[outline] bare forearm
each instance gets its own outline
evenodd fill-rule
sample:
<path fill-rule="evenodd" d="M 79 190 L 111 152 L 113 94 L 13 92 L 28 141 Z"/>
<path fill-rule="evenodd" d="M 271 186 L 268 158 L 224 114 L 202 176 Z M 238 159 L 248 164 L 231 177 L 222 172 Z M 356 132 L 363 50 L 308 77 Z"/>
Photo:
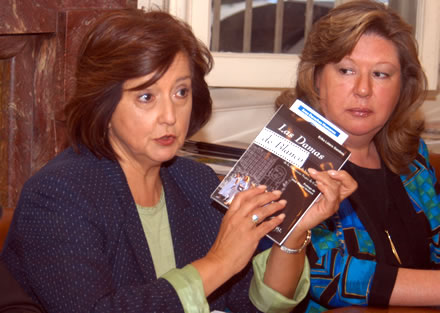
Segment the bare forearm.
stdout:
<path fill-rule="evenodd" d="M 227 266 L 222 266 L 218 265 L 219 263 L 215 260 L 209 259 L 212 257 L 206 256 L 203 258 L 192 262 L 192 264 L 198 271 L 202 281 L 204 289 L 205 295 L 207 297 L 214 291 L 227 281 L 231 277 L 233 276 L 233 273 L 230 273 Z"/>
<path fill-rule="evenodd" d="M 278 245 L 274 244 L 268 260 L 264 277 L 264 283 L 268 286 L 282 294 L 288 298 L 292 298 L 295 294 L 296 288 L 304 268 L 305 254 L 305 250 L 297 254 L 288 254 L 285 252 L 281 251 Z M 298 248 L 303 244 L 306 236 L 304 233 L 295 238 L 289 238 L 289 242 L 285 244 L 292 248 Z"/>
<path fill-rule="evenodd" d="M 440 270 L 422 270 L 399 268 L 394 288 L 393 289 L 390 300 L 390 305 L 409 306 L 431 306 L 440 305 Z"/>

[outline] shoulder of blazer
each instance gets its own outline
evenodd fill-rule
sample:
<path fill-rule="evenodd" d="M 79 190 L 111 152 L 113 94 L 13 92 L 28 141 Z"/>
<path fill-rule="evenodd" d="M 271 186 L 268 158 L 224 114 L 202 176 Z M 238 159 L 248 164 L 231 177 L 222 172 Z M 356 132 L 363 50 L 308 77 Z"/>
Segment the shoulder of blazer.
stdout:
<path fill-rule="evenodd" d="M 48 176 L 46 175 L 57 177 L 67 176 L 73 179 L 77 178 L 81 180 L 86 180 L 92 177 L 103 179 L 105 177 L 111 177 L 123 175 L 123 172 L 118 162 L 113 161 L 105 158 L 99 159 L 88 150 L 84 148 L 78 153 L 74 151 L 70 146 L 51 160 L 31 178 L 36 179 L 42 176 Z"/>
<path fill-rule="evenodd" d="M 24 184 L 21 198 L 39 199 L 37 195 L 47 193 L 51 195 L 57 194 L 57 198 L 70 199 L 75 196 L 79 199 L 88 199 L 93 202 L 99 200 L 115 201 L 117 197 L 125 205 L 129 205 L 133 202 L 131 193 L 125 176 L 119 163 L 106 159 L 98 159 L 92 153 L 88 151 L 77 153 L 69 148 L 51 160 Z"/>

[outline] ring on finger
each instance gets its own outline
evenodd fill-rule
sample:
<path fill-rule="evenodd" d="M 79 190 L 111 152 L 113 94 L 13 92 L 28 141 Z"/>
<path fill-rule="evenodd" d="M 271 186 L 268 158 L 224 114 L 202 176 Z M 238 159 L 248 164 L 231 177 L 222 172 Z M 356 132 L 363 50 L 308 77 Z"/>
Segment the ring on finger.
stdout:
<path fill-rule="evenodd" d="M 253 223 L 256 224 L 257 224 L 259 220 L 259 216 L 255 214 L 254 213 L 251 217 Z"/>

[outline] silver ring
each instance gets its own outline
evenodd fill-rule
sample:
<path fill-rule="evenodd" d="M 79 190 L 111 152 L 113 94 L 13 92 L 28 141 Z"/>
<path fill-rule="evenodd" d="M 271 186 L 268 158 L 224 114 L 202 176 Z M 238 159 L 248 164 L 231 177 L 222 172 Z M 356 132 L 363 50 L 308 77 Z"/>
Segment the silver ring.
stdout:
<path fill-rule="evenodd" d="M 251 218 L 252 218 L 252 222 L 256 224 L 258 223 L 259 217 L 258 215 L 254 214 L 253 214 Z"/>

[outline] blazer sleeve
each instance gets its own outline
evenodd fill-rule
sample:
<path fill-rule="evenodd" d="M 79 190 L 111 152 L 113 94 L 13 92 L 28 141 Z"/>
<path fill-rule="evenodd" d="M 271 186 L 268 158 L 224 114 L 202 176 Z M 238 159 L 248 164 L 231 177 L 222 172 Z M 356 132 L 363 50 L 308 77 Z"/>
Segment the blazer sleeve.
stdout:
<path fill-rule="evenodd" d="M 132 263 L 115 249 L 109 249 L 111 245 L 116 245 L 125 240 L 123 227 L 111 219 L 111 214 L 103 215 L 102 208 L 110 210 L 111 205 L 101 198 L 102 194 L 94 195 L 94 191 L 69 177 L 56 177 L 49 175 L 38 177 L 25 185 L 15 214 L 3 259 L 7 261 L 11 269 L 15 269 L 15 276 L 42 305 L 49 312 L 75 313 L 80 312 L 183 312 L 179 299 L 173 287 L 165 279 L 155 279 L 148 283 L 142 283 L 132 277 L 124 277 L 123 272 L 119 272 L 121 277 L 113 277 L 118 274 L 113 271 L 113 267 L 133 267 Z M 124 220 L 118 217 L 114 220 Z"/>

